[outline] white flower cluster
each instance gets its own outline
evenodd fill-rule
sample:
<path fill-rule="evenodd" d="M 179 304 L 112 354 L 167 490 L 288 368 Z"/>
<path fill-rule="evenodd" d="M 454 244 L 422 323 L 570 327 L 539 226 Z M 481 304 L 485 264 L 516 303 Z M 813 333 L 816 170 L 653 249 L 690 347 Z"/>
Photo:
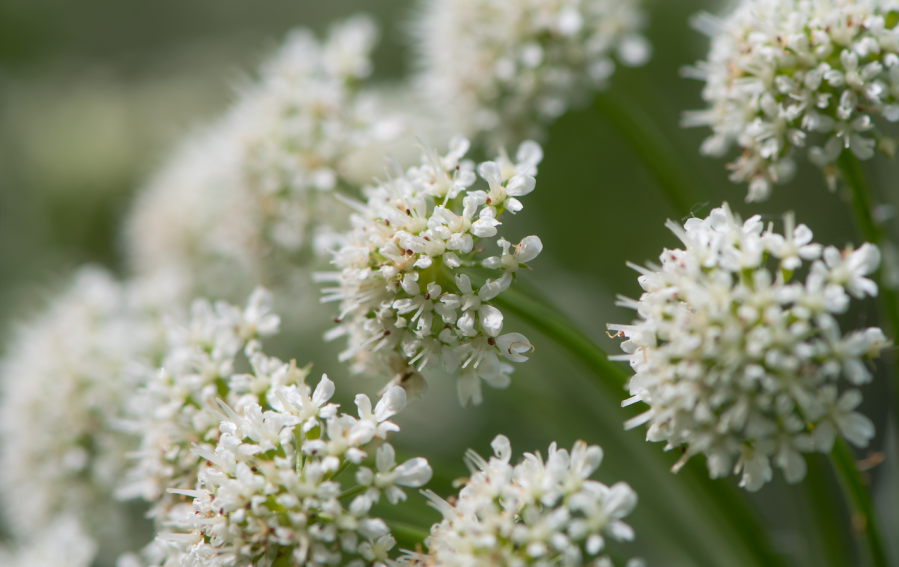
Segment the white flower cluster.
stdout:
<path fill-rule="evenodd" d="M 97 551 L 97 546 L 91 537 L 83 532 L 80 520 L 72 516 L 64 515 L 57 518 L 50 524 L 31 536 L 26 544 L 11 550 L 0 548 L 0 565 L 7 567 L 90 567 Z"/>
<path fill-rule="evenodd" d="M 214 452 L 195 447 L 194 454 L 207 460 L 208 466 L 200 469 L 198 490 L 176 491 L 194 498 L 195 516 L 184 521 L 195 526 L 191 534 L 169 534 L 170 540 L 191 545 L 183 564 L 219 567 L 246 563 L 271 564 L 279 559 L 286 564 L 311 566 L 383 565 L 395 542 L 386 523 L 370 515 L 371 507 L 383 496 L 393 505 L 407 497 L 399 486 L 420 487 L 429 481 L 433 473 L 425 458 L 414 458 L 397 466 L 393 446 L 383 443 L 376 453 L 377 472 L 360 465 L 367 456 L 364 449 L 374 440 L 400 428 L 388 420 L 405 406 L 406 395 L 402 387 L 390 387 L 374 409 L 367 395 L 357 395 L 358 417 L 337 413 L 338 406 L 327 403 L 334 392 L 334 384 L 324 375 L 313 393 L 303 383 L 274 389 L 276 398 L 266 411 L 258 403 L 248 403 L 238 411 L 220 403 L 229 418 L 220 424 L 221 434 Z M 345 488 L 337 476 L 354 465 L 356 486 Z"/>
<path fill-rule="evenodd" d="M 124 424 L 141 438 L 140 449 L 132 454 L 136 461 L 119 493 L 120 497 L 141 497 L 154 504 L 150 515 L 165 532 L 138 555 L 125 556 L 120 564 L 165 566 L 196 565 L 224 566 L 279 558 L 299 564 L 334 565 L 353 555 L 364 561 L 382 560 L 394 542 L 384 522 L 367 514 L 383 494 L 391 504 L 406 498 L 399 486 L 420 487 L 429 480 L 432 472 L 425 459 L 415 458 L 397 467 L 392 446 L 383 443 L 377 450 L 376 471 L 360 465 L 367 456 L 365 446 L 399 428 L 388 420 L 405 406 L 406 392 L 397 386 L 389 389 L 374 409 L 365 394 L 356 396 L 359 418 L 337 414 L 337 405 L 328 403 L 336 388 L 325 375 L 313 392 L 304 382 L 309 369 L 297 369 L 295 362 L 285 363 L 262 352 L 259 338 L 276 333 L 281 320 L 271 312 L 272 297 L 267 291 L 257 287 L 243 309 L 221 302 L 195 301 L 188 324 L 169 323 L 169 343 L 161 372 L 151 374 L 125 407 L 132 419 Z M 348 497 L 336 477 L 350 466 L 356 466 L 353 499 L 345 510 L 340 500 Z M 235 373 L 235 367 L 249 362 L 251 374 Z M 236 359 L 244 351 L 247 361 Z"/>
<path fill-rule="evenodd" d="M 640 0 L 534 0 L 515 2 L 500 0 L 427 0 L 423 5 L 423 15 L 416 28 L 420 58 L 419 84 L 442 111 L 449 112 L 452 123 L 466 132 L 492 135 L 495 141 L 506 143 L 530 137 L 540 138 L 547 123 L 561 115 L 570 107 L 585 102 L 593 92 L 605 87 L 615 68 L 615 59 L 627 66 L 640 66 L 650 58 L 651 46 L 641 33 L 647 19 Z"/>
<path fill-rule="evenodd" d="M 221 301 L 213 305 L 201 298 L 192 304 L 190 321 L 183 325 L 173 320 L 167 321 L 167 347 L 161 370 L 146 370 L 143 382 L 123 404 L 125 416 L 118 425 L 140 439 L 139 449 L 131 454 L 133 462 L 116 494 L 123 499 L 139 497 L 154 504 L 150 513 L 159 527 L 168 519 L 169 511 L 180 499 L 167 493 L 168 489 L 194 489 L 202 459 L 190 451 L 193 445 L 213 451 L 223 415 L 216 400 L 220 398 L 238 407 L 244 397 L 257 402 L 275 387 L 301 384 L 307 372 L 261 353 L 260 338 L 277 333 L 280 321 L 278 316 L 270 313 L 272 297 L 265 289 L 256 288 L 243 310 Z M 235 364 L 248 361 L 254 370 L 252 375 L 235 373 Z M 246 354 L 246 361 L 235 360 L 242 351 Z"/>
<path fill-rule="evenodd" d="M 488 461 L 470 450 L 466 453 L 466 463 L 472 473 L 452 505 L 430 491 L 425 491 L 433 507 L 443 514 L 443 520 L 431 528 L 430 537 L 425 540 L 429 554 L 411 554 L 402 563 L 448 567 L 491 567 L 496 565 L 537 566 L 560 565 L 571 567 L 588 564 L 598 567 L 612 567 L 611 558 L 601 555 L 608 537 L 618 541 L 631 541 L 634 537 L 633 529 L 622 521 L 637 505 L 637 495 L 627 483 L 619 482 L 610 487 L 589 478 L 601 464 L 603 452 L 599 446 L 589 446 L 583 441 L 576 442 L 570 452 L 551 443 L 545 463 L 539 453 L 524 455 L 524 459 L 514 467 L 510 463 L 512 452 L 509 439 L 499 434 L 491 444 L 495 455 Z M 644 566 L 643 560 L 633 559 L 627 562 L 628 567 Z"/>
<path fill-rule="evenodd" d="M 899 118 L 899 5 L 893 0 L 744 0 L 722 21 L 706 14 L 697 20 L 698 27 L 713 38 L 708 60 L 684 71 L 686 75 L 706 81 L 703 96 L 710 108 L 685 114 L 685 126 L 710 126 L 714 133 L 701 145 L 703 154 L 722 157 L 736 143 L 743 153 L 730 165 L 732 182 L 749 182 L 747 201 L 765 200 L 769 195 L 773 184 L 787 181 L 794 171 L 793 152 L 817 139 L 820 145 L 810 147 L 809 159 L 825 170 L 831 189 L 836 185 L 833 163 L 846 148 L 861 160 L 871 159 L 877 149 L 892 157 L 896 143 L 877 128 L 877 121 L 896 122 Z"/>
<path fill-rule="evenodd" d="M 219 121 L 182 144 L 140 194 L 128 223 L 129 250 L 135 270 L 140 274 L 171 273 L 184 280 L 185 295 L 246 293 L 236 282 L 254 282 L 284 276 L 290 266 L 308 264 L 313 237 L 327 225 L 345 226 L 346 211 L 332 197 L 334 189 L 356 188 L 382 169 L 384 157 L 392 149 L 391 142 L 411 135 L 413 120 L 418 133 L 428 133 L 434 122 L 416 110 L 421 106 L 400 88 L 378 90 L 361 84 L 372 71 L 370 57 L 378 32 L 372 20 L 358 15 L 334 26 L 325 40 L 319 41 L 307 30 L 294 30 L 281 49 L 263 65 L 258 80 L 238 91 L 237 101 Z"/>
<path fill-rule="evenodd" d="M 740 485 L 753 492 L 772 479 L 772 463 L 783 470 L 787 482 L 799 482 L 807 473 L 802 452 L 830 452 L 837 432 L 861 448 L 875 435 L 871 420 L 854 411 L 862 399 L 856 387 L 872 380 L 868 364 L 889 344 L 882 331 L 874 327 L 842 334 L 835 317 L 847 310 L 851 297 L 876 296 L 877 285 L 866 277 L 877 269 L 881 257 L 877 248 L 870 244 L 842 250 L 813 243 L 811 230 L 805 225 L 795 226 L 792 213 L 784 216 L 785 234 L 774 233 L 771 223 L 766 229 L 757 215 L 742 223 L 726 204 L 704 219 L 692 218 L 682 227 L 669 220 L 667 226 L 679 237 L 686 249 L 665 250 L 660 257 L 661 266 L 637 267 L 644 292 L 639 301 L 621 297 L 618 305 L 636 309 L 641 319 L 632 325 L 609 325 L 610 329 L 628 338 L 618 359 L 629 361 L 636 374 L 629 381 L 630 397 L 623 405 L 644 401 L 651 408 L 628 422 L 628 428 L 649 422 L 647 441 L 667 441 L 666 449 L 683 448 L 684 456 L 674 467 L 675 472 L 694 454 L 705 454 L 712 478 L 743 471 Z M 804 262 L 811 262 L 804 282 L 789 281 Z M 769 255 L 780 261 L 773 274 L 765 265 Z M 838 393 L 841 376 L 853 387 Z"/>
<path fill-rule="evenodd" d="M 541 239 L 530 235 L 514 246 L 500 237 L 501 255 L 483 258 L 483 240 L 497 236 L 500 216 L 505 210 L 515 214 L 523 208 L 518 198 L 534 190 L 537 165 L 543 157 L 540 146 L 528 140 L 520 145 L 514 163 L 504 153 L 495 161 L 481 162 L 476 171 L 488 183 L 487 191 L 469 189 L 476 181 L 473 162 L 461 161 L 470 146 L 468 140 L 457 136 L 450 141 L 450 151 L 443 157 L 425 146 L 420 166 L 395 171 L 391 178 L 365 190 L 366 204 L 353 202 L 352 230 L 340 238 L 342 245 L 335 251 L 333 262 L 342 272 L 319 274 L 317 279 L 338 284 L 324 290 L 323 302 L 340 301 L 339 325 L 328 337 L 348 336 L 348 347 L 339 358 L 354 361 L 354 371 L 393 377 L 410 390 L 423 384 L 418 372 L 440 365 L 447 373 L 459 375 L 458 388 L 462 403 L 482 401 L 479 377 L 498 389 L 508 386 L 511 367 L 498 357 L 521 363 L 532 347 L 521 333 L 503 334 L 503 313 L 488 302 L 510 286 L 517 271 L 542 252 Z M 485 281 L 479 287 L 471 279 Z"/>
<path fill-rule="evenodd" d="M 109 489 L 126 468 L 125 453 L 131 448 L 127 437 L 112 430 L 112 408 L 119 408 L 137 373 L 137 362 L 149 356 L 158 339 L 156 327 L 139 313 L 134 286 L 122 285 L 101 269 L 85 268 L 78 272 L 71 285 L 41 314 L 18 330 L 0 367 L 0 491 L 3 497 L 2 514 L 13 535 L 26 542 L 34 539 L 60 517 L 78 518 L 84 531 L 103 543 L 114 547 L 128 529 L 124 509 L 117 505 Z"/>

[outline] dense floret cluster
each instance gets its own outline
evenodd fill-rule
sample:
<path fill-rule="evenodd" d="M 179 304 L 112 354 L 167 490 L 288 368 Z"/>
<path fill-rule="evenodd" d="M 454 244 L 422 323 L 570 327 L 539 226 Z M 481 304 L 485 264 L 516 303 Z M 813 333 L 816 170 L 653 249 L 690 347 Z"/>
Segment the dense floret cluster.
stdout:
<path fill-rule="evenodd" d="M 494 456 L 487 460 L 469 450 L 464 457 L 471 473 L 453 505 L 427 490 L 432 505 L 443 515 L 443 520 L 433 526 L 427 541 L 428 555 L 413 554 L 405 558 L 405 563 L 446 567 L 489 567 L 497 565 L 561 565 L 571 567 L 588 564 L 600 567 L 612 567 L 611 559 L 603 553 L 607 537 L 617 541 L 631 541 L 635 531 L 621 520 L 632 512 L 637 503 L 637 495 L 625 482 L 619 482 L 610 487 L 589 479 L 601 464 L 604 451 L 598 446 L 589 446 L 583 441 L 577 441 L 570 452 L 551 443 L 545 462 L 539 453 L 526 453 L 519 465 L 511 465 L 512 450 L 508 439 L 500 434 L 493 441 Z M 635 567 L 645 565 L 640 559 L 631 559 L 626 566 Z"/>
<path fill-rule="evenodd" d="M 710 126 L 714 132 L 702 145 L 703 154 L 722 157 L 736 143 L 742 155 L 730 165 L 732 181 L 749 183 L 748 201 L 766 200 L 774 184 L 789 180 L 795 168 L 793 157 L 797 149 L 809 146 L 809 159 L 826 172 L 830 186 L 835 187 L 834 163 L 845 149 L 861 160 L 871 159 L 878 150 L 892 157 L 896 143 L 881 127 L 899 119 L 899 8 L 893 0 L 744 0 L 723 20 L 705 14 L 696 20 L 699 28 L 713 38 L 708 60 L 685 70 L 687 75 L 706 81 L 703 96 L 710 108 L 685 114 L 685 126 Z"/>
<path fill-rule="evenodd" d="M 333 565 L 350 556 L 372 561 L 383 559 L 394 543 L 385 522 L 367 514 L 382 495 L 393 505 L 406 497 L 399 486 L 420 487 L 430 479 L 432 469 L 419 457 L 397 466 L 391 445 L 384 443 L 377 448 L 376 471 L 361 465 L 367 456 L 366 446 L 399 428 L 388 420 L 405 406 L 406 394 L 402 388 L 390 387 L 374 409 L 367 395 L 357 395 L 358 417 L 337 414 L 338 406 L 328 403 L 336 388 L 325 375 L 314 390 L 304 384 L 308 371 L 264 354 L 259 339 L 277 332 L 280 318 L 271 312 L 272 295 L 259 287 L 251 296 L 244 310 L 223 302 L 195 301 L 188 324 L 169 323 L 168 346 L 161 371 L 152 374 L 128 403 L 128 413 L 138 417 L 124 424 L 140 437 L 140 446 L 120 497 L 141 497 L 153 504 L 150 515 L 163 534 L 136 556 L 126 556 L 124 564 L 164 566 L 189 565 L 220 566 L 281 560 L 310 565 Z M 336 476 L 355 466 L 355 496 L 345 509 L 340 499 L 349 497 Z M 242 351 L 253 372 L 235 372 Z"/>
<path fill-rule="evenodd" d="M 278 332 L 279 317 L 270 312 L 273 297 L 266 291 L 258 287 L 249 299 L 246 308 L 241 309 L 223 302 L 213 305 L 205 299 L 196 300 L 191 307 L 190 320 L 182 324 L 170 317 L 167 323 L 167 347 L 160 369 L 145 369 L 143 382 L 123 405 L 125 415 L 118 425 L 139 438 L 139 449 L 132 453 L 132 465 L 127 472 L 125 483 L 118 488 L 118 497 L 126 499 L 139 497 L 154 504 L 150 513 L 159 528 L 168 518 L 169 509 L 180 500 L 167 493 L 168 489 L 194 489 L 202 459 L 190 450 L 194 445 L 209 451 L 214 449 L 222 414 L 216 399 L 238 406 L 244 397 L 257 401 L 273 388 L 301 384 L 308 370 L 297 369 L 295 363 L 285 364 L 262 353 L 260 339 Z M 235 364 L 250 362 L 254 374 L 235 373 Z"/>
<path fill-rule="evenodd" d="M 421 164 L 406 171 L 396 170 L 387 180 L 365 189 L 366 203 L 353 202 L 352 231 L 342 236 L 332 263 L 342 271 L 318 275 L 320 280 L 337 284 L 324 290 L 323 301 L 340 301 L 339 325 L 329 336 L 347 336 L 349 344 L 340 359 L 352 361 L 355 371 L 395 378 L 396 383 L 412 388 L 421 383 L 420 371 L 438 366 L 459 377 L 459 393 L 462 403 L 481 401 L 480 378 L 497 388 L 507 387 L 511 368 L 499 358 L 522 363 L 533 346 L 519 333 L 503 333 L 503 314 L 489 302 L 510 286 L 517 272 L 542 251 L 541 239 L 530 235 L 514 246 L 499 237 L 500 255 L 484 257 L 485 240 L 497 237 L 502 212 L 517 213 L 524 207 L 518 198 L 535 190 L 537 165 L 543 157 L 540 146 L 530 141 L 522 143 L 513 162 L 504 153 L 495 161 L 481 162 L 476 171 L 487 183 L 486 191 L 469 189 L 476 181 L 473 162 L 462 161 L 470 142 L 459 136 L 450 141 L 450 150 L 444 157 L 424 146 Z"/>
<path fill-rule="evenodd" d="M 712 478 L 742 471 L 741 485 L 753 492 L 772 479 L 772 463 L 782 469 L 788 482 L 799 482 L 807 473 L 802 452 L 830 452 L 837 432 L 861 448 L 875 435 L 871 420 L 854 411 L 862 399 L 856 387 L 873 379 L 868 364 L 889 344 L 882 331 L 875 327 L 842 333 L 835 317 L 847 311 L 851 299 L 877 295 L 877 285 L 867 277 L 879 267 L 879 250 L 871 244 L 842 250 L 813 243 L 811 230 L 805 225 L 795 226 L 792 213 L 784 216 L 784 234 L 777 234 L 756 215 L 743 223 L 724 204 L 704 219 L 692 218 L 682 227 L 669 220 L 668 226 L 684 244 L 685 249 L 665 250 L 660 257 L 661 266 L 633 267 L 641 273 L 639 281 L 645 292 L 638 301 L 622 297 L 619 304 L 636 310 L 641 318 L 634 325 L 609 325 L 610 329 L 628 338 L 618 359 L 629 361 L 635 373 L 628 384 L 632 397 L 623 404 L 646 403 L 651 408 L 629 421 L 628 428 L 649 422 L 648 441 L 665 441 L 668 449 L 684 447 L 684 457 L 673 467 L 677 470 L 694 454 L 705 454 Z M 790 280 L 803 262 L 811 262 L 804 282 Z M 770 255 L 779 261 L 772 273 L 765 261 Z"/>
<path fill-rule="evenodd" d="M 641 34 L 647 19 L 640 0 L 535 0 L 516 2 L 497 0 L 426 0 L 417 30 L 420 55 L 420 86 L 441 110 L 448 113 L 453 125 L 473 135 L 487 135 L 493 143 L 512 143 L 527 138 L 541 138 L 545 127 L 571 107 L 584 103 L 591 94 L 606 87 L 615 69 L 615 60 L 627 66 L 642 66 L 651 56 L 651 45 Z"/>
<path fill-rule="evenodd" d="M 119 408 L 136 378 L 141 363 L 150 357 L 158 334 L 157 327 L 140 313 L 137 286 L 125 286 L 98 268 L 85 268 L 77 273 L 72 283 L 39 317 L 19 329 L 3 361 L 0 400 L 0 488 L 5 503 L 1 508 L 5 522 L 16 536 L 26 541 L 36 538 L 59 517 L 83 521 L 81 530 L 113 546 L 127 528 L 123 509 L 117 505 L 109 490 L 124 471 L 130 444 L 126 436 L 114 432 L 111 408 Z"/>

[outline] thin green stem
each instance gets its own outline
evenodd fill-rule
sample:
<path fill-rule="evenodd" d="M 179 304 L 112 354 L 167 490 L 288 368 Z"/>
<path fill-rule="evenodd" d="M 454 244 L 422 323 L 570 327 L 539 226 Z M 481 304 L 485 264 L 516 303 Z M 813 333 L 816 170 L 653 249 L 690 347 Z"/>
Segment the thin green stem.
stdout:
<path fill-rule="evenodd" d="M 872 214 L 872 199 L 861 168 L 858 161 L 851 152 L 845 151 L 841 155 L 839 163 L 845 181 L 852 193 L 852 202 L 854 217 L 859 231 L 865 240 L 882 247 L 890 242 L 887 235 L 875 221 Z M 891 332 L 895 335 L 899 330 L 899 299 L 895 290 L 883 284 L 885 270 L 882 266 L 875 276 L 880 289 L 879 295 L 884 313 Z"/>
<path fill-rule="evenodd" d="M 605 393 L 617 399 L 622 397 L 628 374 L 624 367 L 609 360 L 606 353 L 578 330 L 556 309 L 542 301 L 526 296 L 513 287 L 491 301 L 504 310 L 515 315 L 541 332 L 577 358 L 588 367 Z M 783 558 L 773 552 L 767 533 L 756 514 L 751 511 L 743 500 L 727 486 L 709 479 L 702 466 L 691 461 L 682 473 L 690 474 L 707 493 L 715 504 L 720 515 L 727 519 L 748 550 L 755 555 L 757 564 L 769 566 L 785 565 Z"/>
<path fill-rule="evenodd" d="M 851 191 L 853 212 L 858 231 L 864 239 L 878 246 L 882 250 L 890 243 L 887 235 L 875 221 L 872 214 L 872 198 L 860 164 L 851 152 L 843 151 L 839 159 L 839 166 L 845 182 Z M 895 340 L 899 333 L 899 296 L 895 290 L 885 284 L 886 267 L 882 265 L 875 276 L 879 289 L 879 305 L 887 327 L 887 331 Z M 893 401 L 894 424 L 899 425 L 899 364 L 894 360 L 894 379 L 890 385 Z"/>
<path fill-rule="evenodd" d="M 338 499 L 343 499 L 352 497 L 362 493 L 368 488 L 368 486 L 362 485 L 358 485 L 354 487 L 346 490 L 341 493 L 338 497 Z"/>
<path fill-rule="evenodd" d="M 612 395 L 620 397 L 623 393 L 629 374 L 623 366 L 609 361 L 606 353 L 570 324 L 567 319 L 559 314 L 558 310 L 536 299 L 529 297 L 512 287 L 495 298 L 492 302 L 515 315 L 553 340 L 574 355 L 592 371 L 601 384 Z"/>
<path fill-rule="evenodd" d="M 844 513 L 836 500 L 826 496 L 833 493 L 825 455 L 811 453 L 808 457 L 809 464 L 806 476 L 802 484 L 805 489 L 805 497 L 812 514 L 812 521 L 818 534 L 821 556 L 816 559 L 828 567 L 842 567 L 851 563 L 847 552 L 851 547 L 848 537 L 840 523 Z"/>
<path fill-rule="evenodd" d="M 418 544 L 423 544 L 424 540 L 431 534 L 427 530 L 407 523 L 388 520 L 386 522 L 395 538 Z"/>
<path fill-rule="evenodd" d="M 844 441 L 839 437 L 830 456 L 832 464 L 839 479 L 852 514 L 852 524 L 868 564 L 873 567 L 887 567 L 888 564 L 870 498 L 858 471 L 852 454 Z"/>
<path fill-rule="evenodd" d="M 594 100 L 594 107 L 615 129 L 645 166 L 665 197 L 680 215 L 688 215 L 698 200 L 695 189 L 696 184 L 682 165 L 683 159 L 673 150 L 674 146 L 657 127 L 649 116 L 639 107 L 623 97 L 612 92 L 602 92 Z"/>

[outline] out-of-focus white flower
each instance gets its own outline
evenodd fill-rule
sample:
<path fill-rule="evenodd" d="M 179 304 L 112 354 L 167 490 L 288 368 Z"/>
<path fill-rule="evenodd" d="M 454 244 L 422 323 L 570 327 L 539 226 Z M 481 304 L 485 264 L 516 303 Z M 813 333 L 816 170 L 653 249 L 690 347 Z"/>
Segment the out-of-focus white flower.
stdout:
<path fill-rule="evenodd" d="M 687 126 L 710 126 L 714 132 L 702 145 L 702 154 L 722 157 L 735 144 L 742 150 L 739 158 L 729 165 L 732 181 L 749 183 L 748 201 L 766 200 L 774 183 L 786 182 L 794 171 L 793 156 L 796 150 L 810 145 L 809 156 L 812 162 L 824 170 L 832 189 L 836 180 L 833 163 L 845 149 L 864 161 L 872 157 L 877 146 L 890 155 L 896 144 L 877 129 L 875 123 L 899 121 L 899 34 L 893 16 L 896 5 L 892 0 L 742 0 L 731 14 L 721 20 L 704 13 L 696 20 L 697 28 L 713 38 L 708 60 L 684 70 L 685 75 L 707 82 L 702 97 L 710 104 L 708 109 L 686 113 L 683 123 Z"/>
<path fill-rule="evenodd" d="M 72 284 L 44 312 L 17 330 L 0 368 L 0 486 L 3 520 L 19 541 L 30 542 L 57 518 L 65 516 L 79 519 L 84 530 L 103 545 L 115 549 L 128 527 L 126 512 L 113 498 L 111 488 L 126 468 L 126 454 L 132 447 L 127 437 L 115 431 L 111 421 L 136 380 L 140 362 L 149 362 L 161 334 L 149 311 L 153 300 L 146 303 L 139 284 L 122 285 L 97 267 L 79 270 Z"/>
<path fill-rule="evenodd" d="M 424 0 L 422 15 L 415 28 L 419 53 L 419 85 L 441 112 L 448 112 L 456 127 L 472 135 L 486 134 L 493 143 L 514 143 L 526 138 L 542 138 L 544 127 L 571 107 L 584 103 L 595 91 L 605 88 L 615 68 L 615 60 L 627 66 L 642 66 L 651 56 L 651 45 L 641 33 L 647 20 L 639 0 L 537 0 L 514 2 L 499 0 Z"/>
<path fill-rule="evenodd" d="M 834 317 L 847 310 L 851 294 L 858 298 L 877 295 L 877 287 L 868 277 L 880 265 L 877 248 L 869 244 L 840 251 L 813 243 L 811 231 L 804 225 L 795 226 L 792 213 L 785 216 L 786 235 L 777 234 L 756 215 L 742 223 L 726 204 L 704 219 L 692 218 L 682 227 L 669 220 L 668 226 L 684 244 L 685 249 L 665 250 L 660 257 L 661 266 L 633 267 L 642 274 L 638 279 L 645 292 L 638 301 L 621 297 L 618 305 L 635 309 L 641 318 L 632 325 L 609 325 L 610 329 L 628 338 L 621 347 L 627 353 L 613 358 L 628 361 L 635 372 L 628 385 L 632 396 L 623 405 L 644 401 L 651 408 L 626 423 L 629 428 L 648 423 L 647 441 L 666 441 L 666 449 L 684 448 L 684 457 L 673 467 L 676 472 L 693 454 L 705 454 L 711 477 L 743 472 L 740 485 L 753 492 L 772 479 L 772 464 L 782 469 L 788 482 L 799 482 L 807 472 L 802 452 L 830 451 L 837 431 L 855 445 L 865 447 L 875 432 L 870 419 L 854 411 L 862 399 L 859 391 L 850 387 L 837 397 L 841 376 L 855 387 L 872 379 L 870 364 L 889 343 L 879 327 L 842 334 Z M 804 262 L 811 262 L 804 282 L 789 281 Z M 766 261 L 769 254 L 780 261 L 775 271 L 769 271 Z"/>
<path fill-rule="evenodd" d="M 72 516 L 64 515 L 55 519 L 48 525 L 35 532 L 15 549 L 7 550 L 0 548 L 0 563 L 5 567 L 90 567 L 97 550 L 97 544 L 83 531 L 79 520 Z"/>
<path fill-rule="evenodd" d="M 373 20 L 359 15 L 333 26 L 326 39 L 319 41 L 307 30 L 294 31 L 279 50 L 262 67 L 257 80 L 239 89 L 235 103 L 221 119 L 177 148 L 139 195 L 127 225 L 130 260 L 138 274 L 169 273 L 181 279 L 185 299 L 201 294 L 229 297 L 247 292 L 256 282 L 282 278 L 293 266 L 310 264 L 317 237 L 327 247 L 329 227 L 345 229 L 346 210 L 334 197 L 335 191 L 354 191 L 382 171 L 385 158 L 391 151 L 400 160 L 411 164 L 416 157 L 396 142 L 413 134 L 430 135 L 441 128 L 407 87 L 371 88 L 362 83 L 372 70 L 370 56 L 378 35 Z"/>
<path fill-rule="evenodd" d="M 464 455 L 471 474 L 452 505 L 430 491 L 425 491 L 431 505 L 443 515 L 443 520 L 431 528 L 427 554 L 410 554 L 399 564 L 450 567 L 488 567 L 496 565 L 548 565 L 559 564 L 567 566 L 593 565 L 612 566 L 611 559 L 602 554 L 608 538 L 618 541 L 634 540 L 634 530 L 622 520 L 634 510 L 638 497 L 628 484 L 619 482 L 610 487 L 589 479 L 603 461 L 603 450 L 578 440 L 570 452 L 551 443 L 545 462 L 539 453 L 526 453 L 519 465 L 510 465 L 512 450 L 508 439 L 500 434 L 493 441 L 494 456 L 487 460 L 470 450 Z M 627 563 L 628 567 L 643 565 L 642 560 L 634 559 Z"/>
<path fill-rule="evenodd" d="M 356 212 L 350 219 L 354 229 L 341 236 L 332 261 L 342 272 L 317 274 L 319 280 L 336 284 L 324 289 L 323 301 L 340 301 L 339 325 L 328 337 L 347 336 L 349 345 L 339 358 L 352 362 L 354 371 L 390 377 L 405 385 L 412 383 L 406 377 L 436 366 L 459 376 L 459 393 L 463 404 L 481 399 L 479 377 L 495 387 L 507 387 L 511 368 L 499 358 L 515 362 L 524 361 L 532 346 L 520 333 L 503 333 L 503 314 L 489 302 L 510 286 L 517 272 L 541 252 L 542 244 L 537 236 L 528 236 L 515 246 L 500 237 L 501 256 L 482 257 L 484 241 L 498 235 L 499 217 L 506 210 L 513 214 L 523 209 L 519 198 L 534 190 L 536 167 L 543 155 L 537 143 L 523 142 L 513 163 L 504 153 L 497 160 L 481 163 L 477 171 L 487 183 L 486 191 L 469 189 L 477 181 L 472 162 L 462 161 L 470 142 L 459 135 L 449 142 L 450 151 L 444 157 L 425 146 L 420 166 L 394 171 L 387 180 L 365 189 L 367 203 L 349 202 Z M 475 286 L 472 277 L 484 283 Z"/>

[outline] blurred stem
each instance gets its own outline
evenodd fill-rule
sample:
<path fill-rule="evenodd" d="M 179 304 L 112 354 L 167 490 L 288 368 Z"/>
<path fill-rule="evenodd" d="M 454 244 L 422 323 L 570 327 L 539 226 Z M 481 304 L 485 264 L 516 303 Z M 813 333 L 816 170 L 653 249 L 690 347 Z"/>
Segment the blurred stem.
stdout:
<path fill-rule="evenodd" d="M 622 397 L 629 374 L 623 366 L 609 361 L 606 353 L 572 325 L 560 311 L 547 303 L 527 296 L 513 286 L 491 301 L 503 309 L 514 314 L 579 359 L 589 368 L 606 394 L 618 400 Z M 725 484 L 709 479 L 703 467 L 694 458 L 682 472 L 690 474 L 696 482 L 712 499 L 722 517 L 726 518 L 732 528 L 742 540 L 745 547 L 753 553 L 756 564 L 769 567 L 786 565 L 782 557 L 774 553 L 765 528 L 758 516 L 749 509 L 744 500 Z"/>
<path fill-rule="evenodd" d="M 386 522 L 392 533 L 397 540 L 402 540 L 416 544 L 423 544 L 424 540 L 431 534 L 427 530 L 407 523 L 387 520 Z"/>
<path fill-rule="evenodd" d="M 856 157 L 849 151 L 844 150 L 839 159 L 839 166 L 845 182 L 851 191 L 854 216 L 858 231 L 865 240 L 877 245 L 883 254 L 884 246 L 890 244 L 887 235 L 875 221 L 872 214 L 872 200 L 870 191 L 860 164 Z M 875 276 L 879 289 L 879 305 L 888 327 L 887 331 L 895 342 L 899 329 L 899 297 L 896 290 L 886 285 L 885 278 L 886 272 L 885 261 L 881 260 L 881 266 Z M 899 364 L 894 360 L 894 378 L 890 385 L 893 401 L 894 422 L 899 426 Z"/>
<path fill-rule="evenodd" d="M 642 109 L 624 97 L 609 91 L 598 93 L 594 101 L 594 106 L 615 129 L 645 166 L 671 205 L 682 215 L 689 215 L 693 207 L 698 201 L 694 184 L 682 165 L 683 159 L 674 149 L 674 144 L 669 140 L 665 136 Z"/>
<path fill-rule="evenodd" d="M 867 564 L 873 567 L 887 567 L 887 561 L 880 537 L 876 519 L 868 492 L 859 474 L 852 454 L 845 442 L 839 436 L 830 455 L 831 461 L 839 479 L 852 514 L 852 526 L 859 540 L 860 545 L 867 560 Z"/>
<path fill-rule="evenodd" d="M 823 555 L 823 565 L 830 567 L 841 567 L 851 563 L 850 557 L 847 555 L 848 543 L 846 536 L 839 523 L 844 514 L 833 498 L 821 496 L 832 494 L 833 490 L 828 477 L 828 468 L 823 454 L 810 454 L 808 458 L 809 464 L 806 476 L 802 484 L 805 489 L 806 499 L 811 510 L 813 523 L 818 533 L 819 541 Z"/>

